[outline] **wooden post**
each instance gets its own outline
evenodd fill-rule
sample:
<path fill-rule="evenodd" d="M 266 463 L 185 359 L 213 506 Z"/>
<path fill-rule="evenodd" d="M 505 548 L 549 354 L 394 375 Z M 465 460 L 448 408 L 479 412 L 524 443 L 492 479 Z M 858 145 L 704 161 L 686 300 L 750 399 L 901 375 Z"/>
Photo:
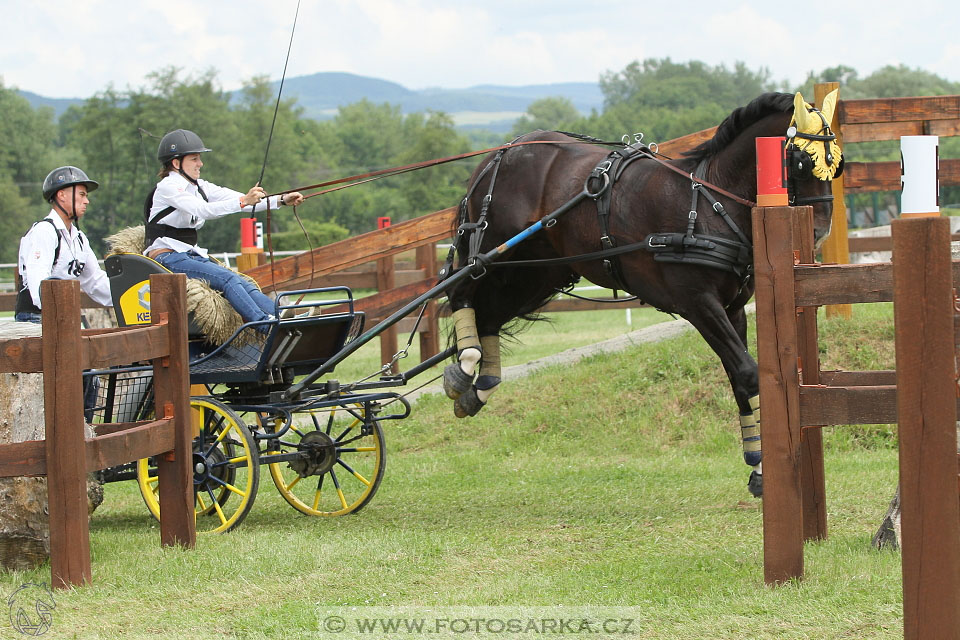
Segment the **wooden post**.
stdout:
<path fill-rule="evenodd" d="M 186 280 L 184 274 L 155 274 L 150 276 L 151 304 L 151 322 L 155 324 L 165 321 L 168 325 L 170 349 L 170 357 L 153 360 L 156 416 L 173 417 L 175 421 L 175 435 L 174 450 L 157 456 L 158 486 L 161 520 L 160 524 L 161 544 L 165 546 L 179 545 L 191 549 L 196 543 L 192 465 L 192 433 L 189 402 L 189 377 L 187 345 Z"/>
<path fill-rule="evenodd" d="M 832 225 L 831 232 L 824 241 L 822 249 L 824 263 L 850 264 L 848 237 L 847 212 L 844 197 L 844 180 L 842 176 L 832 181 L 833 203 Z M 839 88 L 839 83 L 835 82 L 815 83 L 815 105 L 822 105 L 823 99 L 832 91 Z M 826 305 L 826 317 L 838 316 L 848 318 L 852 317 L 852 307 L 848 303 L 839 305 Z M 839 117 L 839 102 L 829 126 L 837 137 L 837 143 L 843 148 L 842 132 L 840 128 Z"/>
<path fill-rule="evenodd" d="M 378 291 L 382 293 L 395 288 L 395 280 L 394 259 L 392 255 L 377 260 L 376 279 Z M 398 334 L 396 325 L 384 330 L 380 337 L 381 364 L 387 364 L 398 351 Z M 397 373 L 395 364 L 389 373 Z"/>
<path fill-rule="evenodd" d="M 892 223 L 895 312 L 898 420 L 900 440 L 900 461 L 904 635 L 907 640 L 926 638 L 960 639 L 960 512 L 957 493 L 957 454 L 955 365 L 952 349 L 944 347 L 953 343 L 953 311 L 949 221 L 943 218 L 897 219 Z"/>
<path fill-rule="evenodd" d="M 420 338 L 420 356 L 421 362 L 439 353 L 439 326 L 437 314 L 437 304 L 435 300 L 431 300 L 427 305 L 421 325 Z M 437 265 L 436 242 L 416 248 L 416 268 L 422 271 L 424 279 L 434 280 L 437 275 Z"/>
<path fill-rule="evenodd" d="M 818 427 L 803 427 L 800 434 L 801 484 L 804 540 L 827 538 L 827 524 L 822 434 Z M 806 385 L 816 385 L 820 383 L 817 307 L 800 307 L 797 312 L 799 353 L 802 382 Z M 793 232 L 793 243 L 801 264 L 813 264 L 815 259 L 812 206 L 795 208 Z"/>
<path fill-rule="evenodd" d="M 77 280 L 44 280 L 41 285 L 43 339 L 42 344 L 46 438 L 45 442 L 47 473 L 52 587 L 62 588 L 91 582 L 89 523 L 86 489 L 86 470 L 83 407 L 81 339 L 80 324 L 80 289 Z"/>
<path fill-rule="evenodd" d="M 753 230 L 756 285 L 756 311 L 760 400 L 762 420 L 764 496 L 763 500 L 764 578 L 767 584 L 780 583 L 803 576 L 803 533 L 800 476 L 800 442 L 798 353 L 796 311 L 793 270 L 792 217 L 795 209 L 789 207 L 753 208 Z"/>

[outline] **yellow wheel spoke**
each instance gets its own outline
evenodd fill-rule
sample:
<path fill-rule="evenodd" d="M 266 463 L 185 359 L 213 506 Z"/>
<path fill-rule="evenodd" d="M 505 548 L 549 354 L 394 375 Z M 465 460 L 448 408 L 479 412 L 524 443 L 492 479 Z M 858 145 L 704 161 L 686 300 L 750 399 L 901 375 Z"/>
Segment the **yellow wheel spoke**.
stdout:
<path fill-rule="evenodd" d="M 225 488 L 242 497 L 244 497 L 248 494 L 246 492 L 242 491 L 233 485 L 226 482 Z"/>
<path fill-rule="evenodd" d="M 201 494 L 199 492 L 196 497 L 197 497 L 197 502 L 200 508 L 199 511 L 204 511 L 207 509 L 207 505 L 204 502 Z"/>
<path fill-rule="evenodd" d="M 353 475 L 360 481 L 364 484 L 369 487 L 372 483 L 369 481 L 356 471 L 352 471 Z"/>
<path fill-rule="evenodd" d="M 338 488 L 337 491 L 340 501 L 344 510 L 348 508 L 348 504 L 346 500 L 342 490 Z"/>
<path fill-rule="evenodd" d="M 312 507 L 313 510 L 316 511 L 320 508 L 319 507 L 321 496 L 321 491 L 319 490 L 317 491 L 316 491 Z"/>
<path fill-rule="evenodd" d="M 357 447 L 354 452 L 375 452 L 377 448 L 370 446 L 372 447 Z"/>
<path fill-rule="evenodd" d="M 286 485 L 285 486 L 286 490 L 289 491 L 303 478 L 301 476 L 297 475 L 297 477 L 290 483 Z"/>
<path fill-rule="evenodd" d="M 222 524 L 226 524 L 227 520 L 221 507 L 218 502 L 214 502 L 214 507 L 217 513 Z"/>
<path fill-rule="evenodd" d="M 157 484 L 158 482 L 158 476 L 149 476 L 147 479 L 147 484 L 150 485 Z"/>

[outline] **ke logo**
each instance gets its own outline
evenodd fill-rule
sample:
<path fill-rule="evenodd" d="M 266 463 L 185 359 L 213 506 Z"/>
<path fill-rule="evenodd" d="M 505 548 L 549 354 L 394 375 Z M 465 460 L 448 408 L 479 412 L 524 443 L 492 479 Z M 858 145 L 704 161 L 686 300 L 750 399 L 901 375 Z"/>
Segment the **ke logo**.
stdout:
<path fill-rule="evenodd" d="M 35 584 L 29 583 L 23 585 L 8 598 L 9 618 L 12 627 L 21 634 L 35 637 L 44 635 L 50 629 L 53 619 L 52 611 L 57 607 L 52 594 L 45 584 Z"/>

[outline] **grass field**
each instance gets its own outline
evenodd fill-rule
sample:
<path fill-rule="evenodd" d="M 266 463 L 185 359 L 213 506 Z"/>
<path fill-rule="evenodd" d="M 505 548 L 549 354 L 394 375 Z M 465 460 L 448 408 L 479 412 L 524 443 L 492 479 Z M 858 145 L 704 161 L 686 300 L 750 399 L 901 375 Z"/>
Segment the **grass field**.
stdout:
<path fill-rule="evenodd" d="M 200 537 L 195 550 L 159 548 L 157 525 L 148 515 L 133 483 L 108 484 L 106 501 L 91 520 L 94 584 L 58 594 L 48 637 L 109 638 L 315 638 L 354 637 L 325 627 L 330 611 L 350 622 L 363 616 L 404 616 L 423 611 L 522 617 L 527 610 L 573 616 L 587 610 L 631 620 L 628 633 L 593 633 L 594 637 L 667 638 L 902 638 L 900 561 L 898 553 L 873 551 L 869 544 L 896 484 L 897 454 L 893 429 L 885 426 L 825 429 L 829 539 L 806 547 L 806 579 L 774 589 L 762 584 L 761 503 L 748 495 L 737 435 L 736 407 L 718 360 L 694 333 L 664 342 L 540 371 L 535 376 L 507 384 L 476 419 L 456 420 L 445 397 L 425 396 L 418 401 L 411 419 L 384 425 L 389 448 L 386 478 L 372 503 L 355 515 L 330 519 L 303 517 L 286 505 L 265 478 L 250 517 L 232 534 Z M 854 322 L 821 321 L 823 368 L 869 369 L 893 367 L 892 314 L 890 305 L 856 306 Z M 572 346 L 596 323 L 597 339 L 614 325 L 611 312 L 597 321 L 562 316 L 527 341 Z M 49 581 L 48 566 L 33 571 L 0 574 L 0 593 L 8 594 L 24 583 Z M 360 634 L 366 638 L 446 637 L 439 633 Z M 455 632 L 452 637 L 539 637 L 558 634 L 480 634 Z M 10 627 L 0 623 L 0 637 L 21 637 Z M 517 347 L 513 358 L 530 359 L 525 347 Z"/>

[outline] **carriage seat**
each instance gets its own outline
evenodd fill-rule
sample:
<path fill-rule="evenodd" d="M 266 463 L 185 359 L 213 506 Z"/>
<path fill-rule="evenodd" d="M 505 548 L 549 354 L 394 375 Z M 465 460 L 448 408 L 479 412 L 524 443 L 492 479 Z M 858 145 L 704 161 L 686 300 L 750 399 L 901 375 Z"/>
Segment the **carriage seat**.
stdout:
<path fill-rule="evenodd" d="M 150 324 L 150 296 L 149 275 L 172 272 L 159 263 L 141 254 L 129 253 L 121 253 L 108 256 L 104 262 L 104 269 L 109 279 L 112 299 L 118 323 L 120 327 Z M 191 312 L 188 316 L 188 334 L 191 339 L 203 337 L 203 332 L 197 324 Z M 220 295 L 217 291 L 212 293 Z"/>

